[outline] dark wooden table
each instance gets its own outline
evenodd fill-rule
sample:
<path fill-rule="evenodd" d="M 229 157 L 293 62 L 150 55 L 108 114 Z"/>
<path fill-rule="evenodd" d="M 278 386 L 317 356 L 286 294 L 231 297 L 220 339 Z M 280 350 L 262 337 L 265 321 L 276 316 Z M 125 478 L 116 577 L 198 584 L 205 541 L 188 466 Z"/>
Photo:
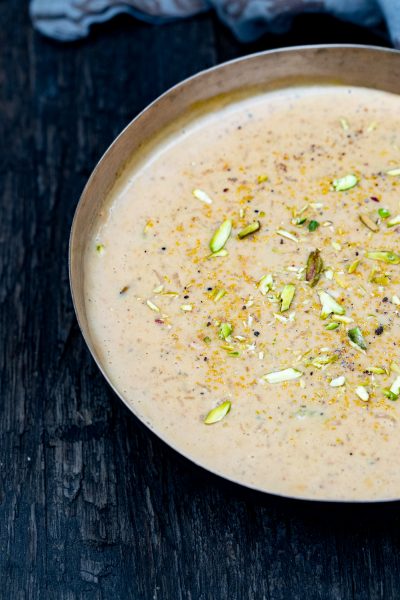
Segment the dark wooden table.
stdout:
<path fill-rule="evenodd" d="M 240 46 L 211 14 L 158 28 L 123 17 L 94 30 L 91 38 L 72 45 L 60 45 L 33 33 L 24 1 L 0 2 L 0 306 L 0 392 L 0 600 L 101 600 L 345 600 L 400 599 L 400 504 L 348 506 L 295 502 L 250 492 L 211 476 L 180 457 L 141 426 L 104 383 L 83 342 L 74 316 L 68 284 L 67 257 L 69 227 L 80 192 L 92 168 L 113 138 L 136 113 L 173 83 L 199 70 L 235 56 L 270 47 L 315 42 L 349 42 L 389 44 L 383 28 L 370 32 L 324 17 L 307 16 L 297 19 L 292 34 L 279 37 L 269 36 L 252 45 Z"/>

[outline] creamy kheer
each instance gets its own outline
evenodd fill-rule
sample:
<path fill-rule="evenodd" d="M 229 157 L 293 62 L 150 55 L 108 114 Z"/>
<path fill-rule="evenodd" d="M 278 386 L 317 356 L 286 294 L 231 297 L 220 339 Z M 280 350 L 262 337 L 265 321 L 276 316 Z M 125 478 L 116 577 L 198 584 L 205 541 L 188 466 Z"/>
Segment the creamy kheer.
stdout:
<path fill-rule="evenodd" d="M 241 483 L 274 493 L 321 499 L 376 499 L 400 497 L 400 174 L 400 97 L 385 92 L 336 86 L 306 86 L 260 94 L 233 102 L 193 120 L 159 144 L 138 164 L 127 165 L 102 210 L 85 256 L 85 297 L 91 337 L 111 382 L 137 413 L 164 440 L 202 466 Z"/>

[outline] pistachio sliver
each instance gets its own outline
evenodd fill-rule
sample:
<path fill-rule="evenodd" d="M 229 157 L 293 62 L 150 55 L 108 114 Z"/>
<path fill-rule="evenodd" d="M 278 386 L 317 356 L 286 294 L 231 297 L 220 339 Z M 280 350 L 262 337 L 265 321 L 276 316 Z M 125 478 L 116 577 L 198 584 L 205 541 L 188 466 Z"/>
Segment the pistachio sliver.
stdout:
<path fill-rule="evenodd" d="M 311 220 L 308 225 L 308 229 L 310 232 L 314 232 L 320 226 L 319 222 L 315 220 Z"/>
<path fill-rule="evenodd" d="M 400 174 L 400 167 L 398 168 L 391 169 L 387 171 L 386 170 L 386 174 L 390 176 L 399 176 Z"/>
<path fill-rule="evenodd" d="M 348 272 L 349 274 L 353 274 L 357 269 L 360 263 L 360 259 L 356 259 L 348 268 Z"/>
<path fill-rule="evenodd" d="M 390 392 L 398 397 L 400 393 L 400 375 L 396 377 L 396 378 L 393 382 L 390 388 Z"/>
<path fill-rule="evenodd" d="M 384 388 L 383 391 L 384 395 L 390 400 L 392 401 L 396 401 L 398 399 L 398 395 L 391 392 L 389 388 Z"/>
<path fill-rule="evenodd" d="M 222 339 L 227 340 L 231 334 L 233 330 L 232 325 L 228 322 L 223 322 L 225 323 L 221 323 L 219 331 L 219 337 Z"/>
<path fill-rule="evenodd" d="M 105 248 L 103 244 L 99 243 L 97 244 L 96 245 L 96 251 L 100 256 L 104 254 L 105 250 Z"/>
<path fill-rule="evenodd" d="M 302 372 L 296 369 L 292 368 L 288 368 L 280 371 L 271 372 L 263 376 L 262 379 L 272 384 L 280 383 L 296 379 L 302 376 Z"/>
<path fill-rule="evenodd" d="M 160 310 L 158 306 L 154 304 L 151 300 L 146 300 L 146 303 L 149 308 L 155 312 L 160 312 Z"/>
<path fill-rule="evenodd" d="M 183 312 L 191 312 L 193 309 L 193 305 L 191 304 L 182 304 L 180 307 Z"/>
<path fill-rule="evenodd" d="M 231 408 L 231 401 L 225 401 L 210 411 L 204 419 L 204 423 L 208 425 L 213 424 L 222 420 L 229 412 Z"/>
<path fill-rule="evenodd" d="M 262 295 L 266 295 L 271 289 L 273 285 L 273 279 L 271 274 L 266 274 L 268 275 L 265 275 L 260 279 L 258 283 L 258 287 Z"/>
<path fill-rule="evenodd" d="M 340 387 L 344 385 L 345 383 L 345 378 L 344 376 L 340 376 L 331 380 L 329 385 L 332 387 Z"/>
<path fill-rule="evenodd" d="M 283 312 L 287 311 L 289 309 L 295 294 L 295 285 L 293 284 L 286 284 L 282 290 L 280 297 L 281 303 L 281 307 L 280 311 Z"/>
<path fill-rule="evenodd" d="M 260 222 L 258 221 L 254 221 L 248 225 L 238 233 L 238 239 L 242 239 L 253 233 L 254 233 L 260 229 Z"/>
<path fill-rule="evenodd" d="M 211 294 L 210 295 L 210 296 L 213 300 L 216 303 L 226 295 L 226 290 L 221 288 L 215 288 Z"/>
<path fill-rule="evenodd" d="M 362 333 L 359 327 L 357 326 L 347 331 L 348 332 L 348 336 L 351 341 L 362 350 L 366 350 L 367 349 L 367 345 Z"/>
<path fill-rule="evenodd" d="M 363 401 L 366 402 L 369 400 L 369 393 L 365 387 L 363 386 L 358 386 L 355 390 L 356 395 Z"/>
<path fill-rule="evenodd" d="M 309 254 L 307 261 L 305 279 L 309 282 L 311 287 L 313 287 L 317 284 L 319 280 L 324 266 L 322 258 L 321 258 L 319 249 L 316 249 Z"/>
<path fill-rule="evenodd" d="M 340 323 L 336 322 L 332 322 L 327 324 L 326 323 L 325 328 L 326 330 L 331 331 L 335 330 L 340 327 Z"/>
<path fill-rule="evenodd" d="M 374 232 L 378 232 L 379 230 L 379 226 L 367 215 L 359 215 L 359 218 L 362 223 L 369 229 Z"/>
<path fill-rule="evenodd" d="M 321 319 L 326 319 L 329 315 L 333 314 L 338 315 L 345 315 L 345 309 L 338 303 L 336 301 L 331 295 L 324 291 L 319 291 L 318 293 L 321 305 L 321 313 L 320 315 Z"/>
<path fill-rule="evenodd" d="M 386 219 L 391 216 L 391 214 L 389 210 L 386 208 L 382 207 L 378 209 L 378 213 L 379 215 L 382 219 Z"/>
<path fill-rule="evenodd" d="M 192 191 L 193 196 L 197 199 L 205 203 L 206 204 L 210 205 L 212 204 L 212 200 L 205 191 L 197 188 Z"/>
<path fill-rule="evenodd" d="M 367 371 L 373 374 L 379 375 L 380 374 L 388 374 L 388 372 L 385 368 L 381 367 L 369 367 L 368 366 Z"/>
<path fill-rule="evenodd" d="M 359 181 L 357 177 L 353 174 L 349 174 L 341 178 L 335 179 L 333 182 L 333 186 L 335 191 L 346 191 L 350 189 L 351 189 L 357 185 Z"/>
<path fill-rule="evenodd" d="M 225 245 L 231 233 L 232 227 L 232 221 L 229 219 L 227 219 L 218 227 L 211 239 L 209 245 L 211 252 L 215 253 L 221 250 Z"/>
<path fill-rule="evenodd" d="M 370 259 L 384 262 L 390 264 L 400 264 L 400 255 L 397 254 L 391 251 L 386 251 L 382 250 L 380 251 L 371 251 L 366 253 L 366 257 Z"/>
<path fill-rule="evenodd" d="M 335 315 L 335 320 L 340 322 L 342 323 L 349 324 L 355 322 L 353 321 L 355 320 L 350 317 L 343 315 Z"/>
<path fill-rule="evenodd" d="M 324 369 L 326 366 L 335 362 L 338 360 L 338 356 L 335 354 L 321 354 L 317 356 L 306 361 L 306 366 L 313 366 L 319 369 Z"/>
<path fill-rule="evenodd" d="M 295 242 L 298 243 L 298 238 L 293 234 L 287 231 L 282 229 L 279 229 L 275 232 L 280 236 Z"/>
<path fill-rule="evenodd" d="M 386 223 L 388 227 L 392 227 L 396 226 L 400 224 L 400 215 L 398 215 L 388 220 Z"/>

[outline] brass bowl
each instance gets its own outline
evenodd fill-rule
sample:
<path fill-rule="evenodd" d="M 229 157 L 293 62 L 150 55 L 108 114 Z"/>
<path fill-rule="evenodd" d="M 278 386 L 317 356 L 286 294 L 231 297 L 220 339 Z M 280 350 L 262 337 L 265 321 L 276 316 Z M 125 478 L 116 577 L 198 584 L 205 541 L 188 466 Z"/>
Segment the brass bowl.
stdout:
<path fill-rule="evenodd" d="M 174 122 L 203 108 L 215 99 L 230 98 L 239 94 L 248 94 L 255 88 L 274 89 L 301 83 L 335 83 L 342 85 L 362 86 L 400 94 L 400 51 L 368 46 L 344 45 L 319 45 L 288 48 L 259 53 L 231 61 L 204 71 L 185 80 L 164 93 L 129 123 L 107 150 L 95 168 L 84 189 L 76 210 L 71 231 L 69 251 L 69 273 L 73 302 L 78 322 L 87 345 L 100 370 L 114 391 L 134 414 L 141 419 L 133 408 L 111 382 L 93 343 L 87 319 L 84 295 L 84 255 L 87 242 L 96 223 L 96 217 L 116 179 L 126 163 L 152 139 Z M 235 480 L 238 484 L 247 485 L 239 480 Z"/>

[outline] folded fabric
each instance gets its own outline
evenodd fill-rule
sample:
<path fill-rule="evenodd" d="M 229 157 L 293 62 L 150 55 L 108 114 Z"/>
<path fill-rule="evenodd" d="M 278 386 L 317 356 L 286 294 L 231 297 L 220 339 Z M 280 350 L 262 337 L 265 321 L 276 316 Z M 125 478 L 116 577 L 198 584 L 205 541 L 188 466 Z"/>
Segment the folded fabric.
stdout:
<path fill-rule="evenodd" d="M 63 41 L 74 40 L 87 35 L 92 24 L 106 21 L 117 14 L 125 12 L 144 20 L 155 23 L 167 22 L 173 19 L 188 17 L 207 10 L 214 8 L 223 22 L 230 28 L 239 40 L 246 42 L 251 41 L 267 32 L 279 33 L 289 29 L 293 16 L 306 12 L 322 12 L 331 14 L 339 18 L 368 27 L 376 25 L 385 18 L 394 46 L 400 48 L 400 0 L 31 0 L 30 13 L 35 27 L 44 35 Z"/>

